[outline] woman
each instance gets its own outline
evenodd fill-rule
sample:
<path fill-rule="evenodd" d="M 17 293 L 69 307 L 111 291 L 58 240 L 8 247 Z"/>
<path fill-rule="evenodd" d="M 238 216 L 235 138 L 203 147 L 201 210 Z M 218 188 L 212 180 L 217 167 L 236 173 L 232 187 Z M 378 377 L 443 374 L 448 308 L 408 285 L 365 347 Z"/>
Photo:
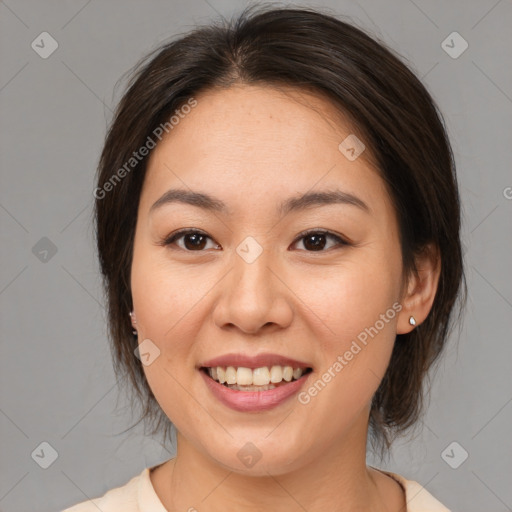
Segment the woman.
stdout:
<path fill-rule="evenodd" d="M 416 422 L 421 414 L 424 378 L 444 348 L 458 296 L 464 291 L 458 190 L 451 148 L 434 101 L 412 72 L 388 49 L 351 25 L 312 9 L 249 8 L 232 23 L 202 27 L 152 53 L 140 65 L 118 107 L 101 156 L 95 197 L 98 252 L 108 298 L 110 331 L 116 371 L 125 378 L 144 407 L 142 417 L 167 438 L 173 425 L 177 434 L 177 457 L 144 471 L 122 487 L 66 510 L 72 512 L 92 510 L 134 512 L 245 510 L 442 511 L 449 510 L 416 481 L 366 465 L 366 446 L 383 455 L 395 437 Z"/>

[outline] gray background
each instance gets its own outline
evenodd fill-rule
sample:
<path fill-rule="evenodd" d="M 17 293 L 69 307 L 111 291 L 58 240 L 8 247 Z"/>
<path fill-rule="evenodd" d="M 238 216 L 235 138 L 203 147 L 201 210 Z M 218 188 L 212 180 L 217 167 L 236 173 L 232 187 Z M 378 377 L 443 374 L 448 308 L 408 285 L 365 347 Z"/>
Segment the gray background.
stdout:
<path fill-rule="evenodd" d="M 113 89 L 118 80 L 144 54 L 164 40 L 221 14 L 228 17 L 246 4 L 234 0 L 146 1 L 0 1 L 0 133 L 1 188 L 0 207 L 1 239 L 0 296 L 2 341 L 0 363 L 0 511 L 56 511 L 123 484 L 145 468 L 171 457 L 158 441 L 145 436 L 139 427 L 129 433 L 119 434 L 133 422 L 125 396 L 115 383 L 106 337 L 105 314 L 92 237 L 93 176 L 106 128 L 121 91 Z M 371 0 L 333 2 L 295 2 L 299 5 L 330 7 L 336 13 L 350 16 L 354 23 L 380 37 L 405 57 L 430 90 L 445 115 L 456 158 L 464 210 L 463 232 L 470 298 L 460 334 L 452 336 L 446 355 L 434 376 L 430 405 L 423 424 L 413 437 L 396 443 L 386 468 L 418 481 L 453 511 L 512 511 L 511 360 L 512 283 L 510 278 L 512 181 L 510 170 L 512 133 L 511 41 L 512 7 L 510 0 L 451 1 Z M 455 30 L 470 44 L 459 58 L 449 57 L 440 44 Z M 58 42 L 58 49 L 45 60 L 30 45 L 45 30 Z M 38 464 L 51 459 L 47 448 L 39 458 L 41 442 L 48 442 L 59 455 L 46 470 Z M 463 449 L 470 455 L 456 470 L 449 466 L 462 461 Z M 458 443 L 446 458 L 441 455 L 454 440 Z"/>

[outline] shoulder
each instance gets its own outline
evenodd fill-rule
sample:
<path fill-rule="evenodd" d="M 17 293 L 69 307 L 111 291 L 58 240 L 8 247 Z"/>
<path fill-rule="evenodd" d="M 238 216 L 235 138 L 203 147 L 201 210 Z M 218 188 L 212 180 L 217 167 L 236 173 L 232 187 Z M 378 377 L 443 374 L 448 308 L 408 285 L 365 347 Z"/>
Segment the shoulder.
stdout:
<path fill-rule="evenodd" d="M 139 512 L 139 498 L 140 484 L 144 481 L 147 472 L 147 477 L 149 480 L 149 469 L 145 468 L 140 474 L 134 477 L 125 484 L 107 491 L 103 496 L 81 502 L 73 506 L 62 511 L 63 512 L 98 512 L 99 509 L 103 512 Z"/>
<path fill-rule="evenodd" d="M 433 496 L 419 483 L 413 480 L 409 480 L 398 474 L 381 470 L 378 470 L 387 474 L 401 484 L 405 491 L 405 495 L 407 504 L 407 512 L 452 512 Z"/>
<path fill-rule="evenodd" d="M 406 491 L 407 512 L 450 512 L 450 510 L 440 502 L 419 483 L 413 480 L 408 480 L 400 475 L 395 474 L 395 478 L 401 478 Z"/>

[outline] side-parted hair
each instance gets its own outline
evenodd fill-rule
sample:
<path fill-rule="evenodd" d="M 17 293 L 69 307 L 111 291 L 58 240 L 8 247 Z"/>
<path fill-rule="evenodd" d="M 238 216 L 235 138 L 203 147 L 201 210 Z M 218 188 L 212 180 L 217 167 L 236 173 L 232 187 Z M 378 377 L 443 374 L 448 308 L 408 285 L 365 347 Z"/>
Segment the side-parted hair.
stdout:
<path fill-rule="evenodd" d="M 133 353 L 137 346 L 129 316 L 132 306 L 130 278 L 137 213 L 149 155 L 138 151 L 170 126 L 170 119 L 202 92 L 237 85 L 285 86 L 314 92 L 331 102 L 333 111 L 348 117 L 362 136 L 386 185 L 396 213 L 405 275 L 416 272 L 414 258 L 431 243 L 438 247 L 441 263 L 439 284 L 432 308 L 426 320 L 408 334 L 397 335 L 389 366 L 371 404 L 369 436 L 373 448 L 385 453 L 397 435 L 415 424 L 423 412 L 427 371 L 440 356 L 454 322 L 453 313 L 457 304 L 460 317 L 466 291 L 460 235 L 460 206 L 454 160 L 442 117 L 432 97 L 414 74 L 390 49 L 351 24 L 312 8 L 279 8 L 260 5 L 247 8 L 233 19 L 214 22 L 158 47 L 135 66 L 109 129 L 98 166 L 95 211 L 96 240 L 108 311 L 109 335 L 115 372 L 128 386 L 141 408 L 140 420 L 153 424 L 152 434 L 163 432 L 166 439 L 172 426 L 158 404 L 146 380 L 141 362 Z"/>

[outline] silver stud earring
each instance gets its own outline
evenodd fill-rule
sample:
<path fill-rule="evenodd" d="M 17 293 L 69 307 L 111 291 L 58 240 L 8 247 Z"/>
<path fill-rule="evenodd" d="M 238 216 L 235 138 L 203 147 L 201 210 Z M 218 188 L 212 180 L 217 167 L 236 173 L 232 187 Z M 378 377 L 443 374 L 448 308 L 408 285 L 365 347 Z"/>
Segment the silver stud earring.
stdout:
<path fill-rule="evenodd" d="M 133 311 L 129 313 L 129 316 L 132 317 L 133 323 L 136 323 L 136 319 L 133 319 Z M 137 331 L 135 329 L 132 331 L 134 335 L 137 335 Z"/>
<path fill-rule="evenodd" d="M 409 320 L 409 324 L 413 326 L 417 325 L 416 324 L 416 321 L 414 317 L 412 316 L 410 316 Z"/>

